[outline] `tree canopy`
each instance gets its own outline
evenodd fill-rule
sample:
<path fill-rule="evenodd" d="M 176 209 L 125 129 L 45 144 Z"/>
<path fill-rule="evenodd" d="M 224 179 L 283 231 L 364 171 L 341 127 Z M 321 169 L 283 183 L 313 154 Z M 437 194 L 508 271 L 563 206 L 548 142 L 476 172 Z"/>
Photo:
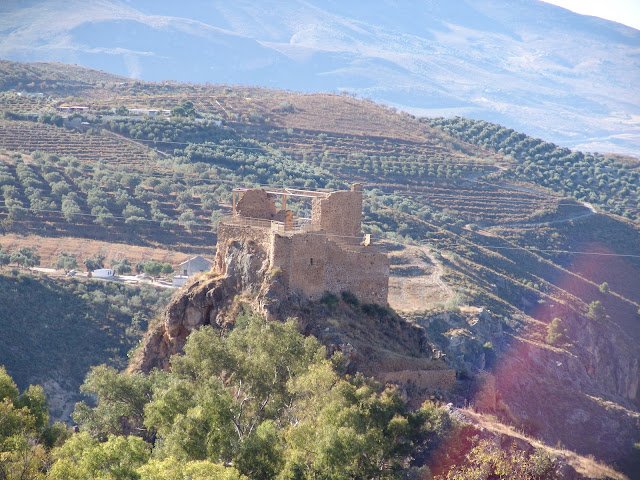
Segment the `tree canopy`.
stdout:
<path fill-rule="evenodd" d="M 216 470 L 233 464 L 233 470 L 224 474 L 237 479 L 239 474 L 256 479 L 283 478 L 394 478 L 409 464 L 415 445 L 433 442 L 448 429 L 446 413 L 430 405 L 414 412 L 410 411 L 395 388 L 383 388 L 363 376 L 343 377 L 339 372 L 340 357 L 327 359 L 325 348 L 314 338 L 301 336 L 295 321 L 269 322 L 257 316 L 247 315 L 239 318 L 234 329 L 227 336 L 209 326 L 191 334 L 185 347 L 185 355 L 172 358 L 171 372 L 156 372 L 150 375 L 119 373 L 107 367 L 97 367 L 89 375 L 83 389 L 98 400 L 95 408 L 80 403 L 74 417 L 85 434 L 96 440 L 111 442 L 115 435 L 135 435 L 154 443 L 149 462 L 139 471 L 152 472 L 161 468 L 198 471 Z M 439 422 L 426 422 L 427 417 L 438 417 Z"/>
<path fill-rule="evenodd" d="M 343 359 L 339 354 L 328 359 L 325 348 L 313 337 L 302 336 L 294 320 L 281 323 L 246 314 L 239 317 L 230 333 L 208 326 L 190 334 L 183 355 L 172 357 L 171 371 L 154 371 L 150 374 L 119 372 L 105 365 L 93 368 L 82 387 L 96 402 L 78 404 L 74 416 L 80 431 L 70 435 L 63 426 L 49 426 L 46 403 L 42 387 L 30 387 L 21 394 L 6 372 L 0 368 L 0 479 L 93 480 L 202 480 L 212 478 L 227 480 L 359 479 L 432 478 L 423 462 L 457 431 L 446 410 L 428 402 L 415 411 L 409 408 L 395 387 L 384 387 L 361 375 L 349 376 L 342 371 Z M 555 462 L 539 452 L 501 451 L 495 444 L 475 442 L 466 461 L 449 467 L 441 478 L 509 478 L 509 472 L 518 472 L 518 478 L 545 479 L 554 478 Z"/>

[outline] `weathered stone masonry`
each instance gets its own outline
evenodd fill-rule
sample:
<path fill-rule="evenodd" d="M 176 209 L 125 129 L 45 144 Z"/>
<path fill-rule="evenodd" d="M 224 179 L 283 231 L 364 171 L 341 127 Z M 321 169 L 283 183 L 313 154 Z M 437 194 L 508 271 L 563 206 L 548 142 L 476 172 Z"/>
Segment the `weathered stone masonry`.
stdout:
<path fill-rule="evenodd" d="M 372 245 L 363 245 L 363 236 L 361 231 L 362 209 L 362 191 L 359 185 L 354 185 L 350 191 L 320 192 L 289 189 L 268 190 L 256 189 L 244 190 L 239 188 L 233 192 L 234 214 L 222 219 L 218 229 L 218 244 L 216 258 L 216 268 L 219 273 L 226 273 L 225 259 L 229 248 L 234 242 L 252 243 L 267 256 L 269 268 L 279 270 L 286 286 L 290 291 L 300 293 L 310 299 L 317 300 L 326 292 L 338 294 L 348 290 L 364 303 L 387 305 L 389 269 L 388 257 Z M 292 196 L 309 198 L 312 202 L 312 219 L 297 219 L 286 207 L 287 198 Z M 281 197 L 281 210 L 277 209 L 273 198 L 274 194 Z"/>

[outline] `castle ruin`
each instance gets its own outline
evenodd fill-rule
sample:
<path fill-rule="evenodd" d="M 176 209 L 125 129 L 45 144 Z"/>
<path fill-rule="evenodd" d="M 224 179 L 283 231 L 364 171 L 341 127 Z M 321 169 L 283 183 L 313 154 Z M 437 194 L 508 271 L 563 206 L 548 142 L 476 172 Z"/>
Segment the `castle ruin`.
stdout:
<path fill-rule="evenodd" d="M 231 246 L 235 244 L 252 244 L 266 255 L 270 271 L 279 271 L 287 290 L 297 292 L 312 300 L 318 300 L 327 292 L 339 294 L 345 291 L 352 293 L 362 302 L 386 306 L 388 297 L 389 263 L 387 255 L 381 252 L 371 243 L 370 236 L 362 234 L 361 228 L 363 199 L 362 186 L 356 183 L 349 191 L 312 191 L 287 188 L 277 189 L 234 189 L 232 193 L 233 213 L 221 219 L 219 223 L 215 269 L 225 275 L 227 266 L 225 259 Z M 311 203 L 311 219 L 297 218 L 291 210 L 287 209 L 287 200 L 292 197 L 309 199 Z M 276 198 L 280 198 L 280 209 L 276 207 Z"/>

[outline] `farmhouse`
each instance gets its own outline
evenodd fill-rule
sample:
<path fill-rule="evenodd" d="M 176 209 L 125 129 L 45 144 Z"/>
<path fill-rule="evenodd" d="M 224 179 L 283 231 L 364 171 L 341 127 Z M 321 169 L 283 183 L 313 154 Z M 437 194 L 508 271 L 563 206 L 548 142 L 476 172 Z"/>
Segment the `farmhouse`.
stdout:
<path fill-rule="evenodd" d="M 213 264 L 213 262 L 203 257 L 198 255 L 191 258 L 179 264 L 177 270 L 179 274 L 188 277 L 200 272 L 205 272 L 210 270 Z"/>
<path fill-rule="evenodd" d="M 326 292 L 338 294 L 347 291 L 358 297 L 360 302 L 387 305 L 389 269 L 388 257 L 371 244 L 370 237 L 362 234 L 361 229 L 363 196 L 361 185 L 355 183 L 349 191 L 312 191 L 287 188 L 279 189 L 236 189 L 232 192 L 233 214 L 221 219 L 218 229 L 218 243 L 214 268 L 220 273 L 226 273 L 228 260 L 232 249 L 239 244 L 250 244 L 266 255 L 271 271 L 279 273 L 289 291 L 297 292 L 312 300 L 320 299 Z M 311 218 L 297 218 L 291 210 L 287 209 L 287 200 L 293 197 L 311 200 Z M 280 199 L 280 208 L 276 207 L 276 198 Z"/>
<path fill-rule="evenodd" d="M 172 283 L 174 287 L 179 287 L 185 284 L 189 277 L 201 272 L 205 272 L 211 270 L 213 262 L 199 255 L 191 258 L 179 264 L 176 271 L 177 275 L 174 276 Z"/>

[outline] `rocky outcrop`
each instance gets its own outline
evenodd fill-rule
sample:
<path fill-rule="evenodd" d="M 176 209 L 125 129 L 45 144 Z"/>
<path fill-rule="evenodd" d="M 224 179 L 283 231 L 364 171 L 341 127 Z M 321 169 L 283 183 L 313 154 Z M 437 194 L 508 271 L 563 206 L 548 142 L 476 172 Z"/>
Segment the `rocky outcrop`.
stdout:
<path fill-rule="evenodd" d="M 241 299 L 252 299 L 250 302 L 255 309 L 269 315 L 268 309 L 280 301 L 277 287 L 278 281 L 266 274 L 268 266 L 265 252 L 253 242 L 242 243 L 236 242 L 229 246 L 228 253 L 224 259 L 226 275 L 222 275 L 211 272 L 197 277 L 178 291 L 165 310 L 160 322 L 152 325 L 144 338 L 141 346 L 132 360 L 129 369 L 147 372 L 154 368 L 167 369 L 171 355 L 181 352 L 188 336 L 192 331 L 205 325 L 213 325 L 224 329 L 233 318 L 233 313 Z"/>
<path fill-rule="evenodd" d="M 208 324 L 220 329 L 231 328 L 243 305 L 247 305 L 255 312 L 272 321 L 283 321 L 289 318 L 296 318 L 303 333 L 315 336 L 328 347 L 329 353 L 340 351 L 345 355 L 345 365 L 348 371 L 359 371 L 382 379 L 397 378 L 400 384 L 405 377 L 416 377 L 411 373 L 425 371 L 441 371 L 440 373 L 420 374 L 420 378 L 434 378 L 432 390 L 440 390 L 454 382 L 442 379 L 455 379 L 455 373 L 439 360 L 422 327 L 411 323 L 400 317 L 391 310 L 370 305 L 361 305 L 352 299 L 346 301 L 334 295 L 327 301 L 310 301 L 289 291 L 284 285 L 279 271 L 270 268 L 269 259 L 260 243 L 251 241 L 225 244 L 226 255 L 216 260 L 219 269 L 224 275 L 211 272 L 198 277 L 178 291 L 168 306 L 159 322 L 151 326 L 130 365 L 129 370 L 147 372 L 155 368 L 168 369 L 171 356 L 182 352 L 189 333 Z M 429 381 L 420 381 L 421 392 L 429 390 Z"/>
<path fill-rule="evenodd" d="M 190 333 L 206 324 L 222 329 L 231 328 L 243 304 L 272 321 L 282 321 L 293 316 L 298 319 L 301 331 L 315 336 L 328 347 L 328 352 L 342 351 L 347 371 L 357 371 L 400 385 L 412 404 L 416 405 L 427 395 L 440 392 L 445 395 L 455 382 L 455 371 L 475 377 L 476 392 L 457 389 L 453 398 L 498 415 L 501 419 L 553 445 L 560 443 L 579 453 L 594 454 L 607 461 L 624 461 L 640 431 L 640 418 L 634 405 L 638 400 L 638 357 L 617 333 L 612 333 L 609 327 L 575 315 L 565 314 L 572 343 L 560 348 L 547 346 L 528 331 L 526 324 L 518 334 L 499 316 L 481 307 L 405 320 L 390 310 L 332 296 L 323 301 L 311 302 L 288 291 L 276 270 L 271 269 L 268 257 L 259 242 L 230 242 L 223 258 L 217 259 L 224 274 L 209 273 L 197 278 L 177 292 L 158 323 L 151 327 L 130 366 L 131 370 L 147 372 L 154 368 L 168 368 L 171 356 L 181 352 Z"/>

